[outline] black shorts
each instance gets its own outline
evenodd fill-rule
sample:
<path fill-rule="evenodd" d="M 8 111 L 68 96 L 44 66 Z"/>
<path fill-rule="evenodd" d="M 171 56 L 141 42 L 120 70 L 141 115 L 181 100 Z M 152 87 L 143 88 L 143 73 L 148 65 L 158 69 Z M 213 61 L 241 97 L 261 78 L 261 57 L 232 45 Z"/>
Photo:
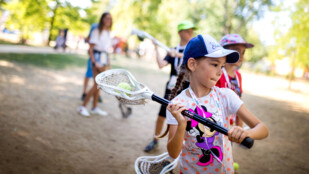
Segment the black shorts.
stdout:
<path fill-rule="evenodd" d="M 162 117 L 166 117 L 166 106 L 162 105 L 161 106 L 159 112 L 159 114 L 158 115 Z M 170 95 L 171 93 L 171 89 L 170 91 L 167 87 L 168 83 L 166 84 L 166 88 L 164 96 L 165 99 L 169 100 Z M 177 95 L 181 93 L 182 91 L 183 90 L 189 87 L 189 82 L 186 81 L 183 83 L 182 90 L 178 91 L 177 94 Z"/>

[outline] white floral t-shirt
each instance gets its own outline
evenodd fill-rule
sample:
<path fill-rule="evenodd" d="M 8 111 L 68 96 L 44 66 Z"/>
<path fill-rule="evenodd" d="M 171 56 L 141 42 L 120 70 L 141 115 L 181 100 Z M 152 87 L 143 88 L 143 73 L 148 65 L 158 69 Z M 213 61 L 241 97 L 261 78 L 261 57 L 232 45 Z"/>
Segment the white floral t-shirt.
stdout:
<path fill-rule="evenodd" d="M 188 118 L 184 142 L 180 156 L 181 173 L 186 174 L 190 174 L 207 173 L 211 174 L 234 173 L 233 161 L 231 144 L 228 137 L 197 122 Z M 177 103 L 181 103 L 186 106 L 189 110 L 198 114 L 226 128 L 229 128 L 229 115 L 236 114 L 238 110 L 243 103 L 235 93 L 235 92 L 227 88 L 223 88 L 213 87 L 210 93 L 206 96 L 197 99 L 202 108 L 198 107 L 192 98 L 185 94 L 188 89 L 184 90 L 171 101 Z M 167 111 L 167 124 L 174 125 L 178 124 L 177 120 L 173 117 L 169 111 Z"/>

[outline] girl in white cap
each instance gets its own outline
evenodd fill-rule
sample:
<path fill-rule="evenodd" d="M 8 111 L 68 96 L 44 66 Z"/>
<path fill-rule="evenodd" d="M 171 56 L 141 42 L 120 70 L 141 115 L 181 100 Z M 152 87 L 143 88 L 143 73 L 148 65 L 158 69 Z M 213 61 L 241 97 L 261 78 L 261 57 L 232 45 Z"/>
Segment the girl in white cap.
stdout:
<path fill-rule="evenodd" d="M 219 88 L 215 86 L 222 74 L 221 68 L 227 63 L 234 63 L 238 61 L 240 55 L 236 51 L 224 49 L 215 39 L 208 35 L 198 35 L 189 41 L 184 52 L 183 63 L 175 87 L 172 91 L 171 96 L 172 102 L 168 106 L 166 115 L 169 128 L 167 148 L 169 155 L 173 158 L 177 158 L 180 154 L 180 165 L 181 173 L 210 173 L 214 174 L 229 173 L 234 173 L 233 159 L 231 145 L 230 141 L 240 143 L 247 137 L 257 140 L 266 138 L 268 135 L 268 129 L 263 123 L 247 110 L 240 98 L 231 90 L 227 88 Z M 241 127 L 235 126 L 230 129 L 227 136 L 220 134 L 214 130 L 208 128 L 201 124 L 182 115 L 181 112 L 187 109 L 226 128 L 230 126 L 228 119 L 229 115 L 236 114 L 252 129 L 245 130 Z M 178 89 L 181 89 L 181 85 L 187 76 L 190 80 L 190 86 L 186 89 L 176 96 Z"/>
<path fill-rule="evenodd" d="M 254 47 L 254 45 L 250 43 L 244 41 L 244 39 L 238 34 L 228 34 L 221 38 L 220 44 L 226 49 L 234 50 L 238 52 L 240 56 L 239 60 L 235 63 L 230 64 L 226 64 L 224 68 L 222 68 L 222 74 L 220 79 L 217 83 L 216 86 L 220 87 L 221 88 L 229 88 L 232 90 L 241 98 L 243 92 L 242 85 L 242 78 L 241 74 L 238 70 L 240 67 L 244 59 L 244 56 L 246 49 Z M 236 124 L 236 126 L 238 126 L 243 127 L 243 123 L 241 119 L 235 115 L 230 115 L 230 124 L 232 125 Z M 234 169 L 236 170 L 239 168 L 239 164 L 235 162 L 234 163 Z"/>
<path fill-rule="evenodd" d="M 234 50 L 238 52 L 240 56 L 239 60 L 235 63 L 227 63 L 223 69 L 222 67 L 222 75 L 216 85 L 217 86 L 221 88 L 229 88 L 235 92 L 240 98 L 243 92 L 242 87 L 242 78 L 240 73 L 238 69 L 241 65 L 243 61 L 245 52 L 246 49 L 254 47 L 254 45 L 250 43 L 244 41 L 244 39 L 238 34 L 228 34 L 221 38 L 220 44 L 226 49 Z M 235 122 L 237 126 L 241 126 L 242 128 L 243 124 L 242 121 L 236 116 L 231 115 L 230 120 L 232 126 Z"/>

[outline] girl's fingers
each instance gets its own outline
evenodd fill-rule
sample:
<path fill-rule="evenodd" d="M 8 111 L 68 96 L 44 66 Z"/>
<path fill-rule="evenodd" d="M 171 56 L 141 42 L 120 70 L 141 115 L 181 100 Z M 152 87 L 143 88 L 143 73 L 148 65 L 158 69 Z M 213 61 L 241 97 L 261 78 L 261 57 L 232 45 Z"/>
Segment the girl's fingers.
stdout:
<path fill-rule="evenodd" d="M 179 110 L 182 106 L 183 105 L 177 104 L 176 106 L 176 110 L 179 111 Z"/>
<path fill-rule="evenodd" d="M 232 140 L 233 128 L 231 128 L 228 132 L 228 138 L 231 142 Z"/>
<path fill-rule="evenodd" d="M 183 105 L 180 109 L 180 113 L 181 112 L 185 110 L 186 110 L 188 109 L 184 106 Z"/>
<path fill-rule="evenodd" d="M 248 136 L 248 132 L 247 131 L 243 132 L 243 133 L 240 138 L 240 143 Z"/>
<path fill-rule="evenodd" d="M 243 132 L 239 130 L 238 130 L 234 138 L 235 138 L 235 142 L 238 143 L 240 143 L 240 138 Z"/>
<path fill-rule="evenodd" d="M 237 126 L 229 130 L 228 134 L 229 140 L 237 143 L 241 143 L 247 136 L 247 132 L 245 131 L 241 128 Z"/>
<path fill-rule="evenodd" d="M 172 111 L 171 106 L 172 108 L 172 104 L 169 104 L 167 107 L 168 111 L 172 112 L 170 111 Z"/>
<path fill-rule="evenodd" d="M 234 130 L 232 134 L 232 141 L 235 142 L 236 142 L 237 138 L 236 140 L 236 136 L 238 132 L 238 131 L 236 127 L 234 127 Z"/>

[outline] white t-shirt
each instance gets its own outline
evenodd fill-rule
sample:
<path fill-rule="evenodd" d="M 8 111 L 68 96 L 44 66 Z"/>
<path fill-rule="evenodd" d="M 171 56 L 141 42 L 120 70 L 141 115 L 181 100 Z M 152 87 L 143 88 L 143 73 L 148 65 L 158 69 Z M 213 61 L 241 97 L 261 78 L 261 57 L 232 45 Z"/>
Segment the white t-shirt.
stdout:
<path fill-rule="evenodd" d="M 95 28 L 91 34 L 89 42 L 91 44 L 95 44 L 94 47 L 94 49 L 98 51 L 110 53 L 112 48 L 112 35 L 110 31 L 104 30 L 99 35 L 99 29 L 97 28 Z"/>
<path fill-rule="evenodd" d="M 211 173 L 213 174 L 230 173 L 234 172 L 232 152 L 231 144 L 227 136 L 224 135 L 213 130 L 209 130 L 208 128 L 197 122 L 188 118 L 186 131 L 184 138 L 184 142 L 180 156 L 180 161 L 181 171 L 183 174 L 200 173 Z M 213 87 L 210 93 L 206 96 L 198 98 L 200 105 L 202 105 L 203 110 L 196 106 L 194 100 L 186 95 L 187 89 L 182 91 L 179 95 L 175 97 L 172 101 L 176 103 L 181 103 L 187 107 L 191 111 L 200 115 L 204 114 L 206 118 L 226 128 L 229 128 L 229 114 L 236 114 L 238 110 L 243 103 L 235 93 L 235 92 L 227 88 L 223 88 Z M 166 111 L 167 124 L 176 125 L 178 124 L 177 120 L 173 117 L 169 111 Z"/>

